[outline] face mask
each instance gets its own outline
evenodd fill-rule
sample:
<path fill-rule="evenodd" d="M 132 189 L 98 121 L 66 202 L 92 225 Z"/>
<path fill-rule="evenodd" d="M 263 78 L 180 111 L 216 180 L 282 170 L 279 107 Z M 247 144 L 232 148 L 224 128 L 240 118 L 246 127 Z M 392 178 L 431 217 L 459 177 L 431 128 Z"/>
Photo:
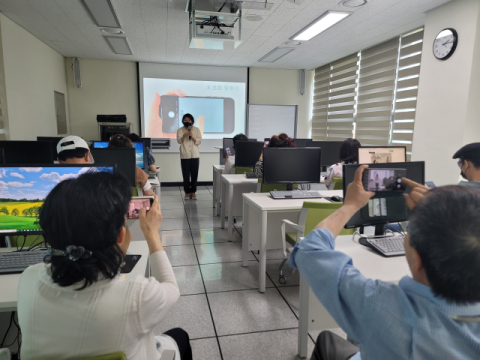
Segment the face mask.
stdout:
<path fill-rule="evenodd" d="M 187 128 L 193 124 L 189 122 L 184 122 L 184 126 Z"/>
<path fill-rule="evenodd" d="M 460 174 L 465 180 L 468 180 L 464 172 L 462 170 Z"/>

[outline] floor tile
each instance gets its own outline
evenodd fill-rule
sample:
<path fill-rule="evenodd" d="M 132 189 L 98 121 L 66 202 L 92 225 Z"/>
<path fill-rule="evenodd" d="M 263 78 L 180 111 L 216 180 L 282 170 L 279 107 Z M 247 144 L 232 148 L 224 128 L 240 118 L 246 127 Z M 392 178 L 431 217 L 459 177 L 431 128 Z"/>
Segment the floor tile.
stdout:
<path fill-rule="evenodd" d="M 198 263 L 194 247 L 193 245 L 184 245 L 182 246 L 170 246 L 164 248 L 173 267 L 174 266 L 198 265 Z"/>
<path fill-rule="evenodd" d="M 195 201 L 208 201 L 212 202 L 213 200 L 213 198 L 211 194 L 209 193 L 207 194 L 196 194 L 197 196 L 196 195 L 197 200 Z"/>
<path fill-rule="evenodd" d="M 161 192 L 180 191 L 180 188 L 177 186 L 170 187 L 166 186 L 163 186 L 160 188 Z"/>
<path fill-rule="evenodd" d="M 275 284 L 279 287 L 286 286 L 298 286 L 300 279 L 298 270 L 294 271 L 294 269 L 288 266 L 288 260 L 283 267 L 283 274 L 286 278 L 286 284 L 282 285 L 279 281 L 279 267 L 282 261 L 283 260 L 267 260 L 267 273 Z"/>
<path fill-rule="evenodd" d="M 223 358 L 227 360 L 261 359 L 284 360 L 300 359 L 297 354 L 297 345 L 298 331 L 295 329 L 272 331 L 231 336 L 219 337 L 220 344 L 222 351 Z M 308 359 L 313 351 L 314 344 L 310 339 L 308 342 Z"/>
<path fill-rule="evenodd" d="M 170 193 L 166 193 L 169 195 L 161 195 L 160 200 L 161 203 L 173 202 L 182 201 L 182 197 L 179 193 L 175 195 L 170 195 Z"/>
<path fill-rule="evenodd" d="M 284 259 L 284 254 L 282 249 L 270 249 L 272 250 L 267 250 L 267 260 L 280 260 Z M 258 257 L 256 253 L 255 252 L 257 258 Z M 286 254 L 289 255 L 289 254 L 290 253 Z"/>
<path fill-rule="evenodd" d="M 161 203 L 161 211 L 169 209 L 184 209 L 185 206 L 182 200 L 178 201 Z"/>
<path fill-rule="evenodd" d="M 228 233 L 227 229 L 215 228 L 217 229 L 208 229 L 192 230 L 193 240 L 195 244 L 211 243 L 228 242 Z M 235 230 L 233 233 L 232 242 L 241 242 L 242 238 Z"/>
<path fill-rule="evenodd" d="M 188 208 L 213 208 L 213 204 L 212 200 L 207 201 L 199 200 L 187 200 L 185 204 L 185 207 Z"/>
<path fill-rule="evenodd" d="M 209 190 L 205 189 L 201 190 L 197 190 L 196 193 L 197 197 L 199 195 L 211 195 Z M 182 195 L 185 193 L 183 192 L 185 191 L 181 190 Z"/>
<path fill-rule="evenodd" d="M 179 209 L 162 209 L 161 211 L 163 220 L 164 219 L 171 219 L 186 218 L 187 216 L 185 209 L 181 208 Z"/>
<path fill-rule="evenodd" d="M 202 279 L 199 266 L 197 264 L 193 266 L 181 266 L 173 268 L 175 275 L 176 280 L 180 290 L 180 295 L 185 295 L 200 294 L 205 293 L 205 290 Z"/>
<path fill-rule="evenodd" d="M 163 231 L 168 230 L 176 230 L 189 229 L 189 223 L 187 219 L 188 218 L 184 218 L 178 219 L 179 218 L 175 219 L 163 219 L 161 225 L 160 229 Z"/>
<path fill-rule="evenodd" d="M 193 356 L 195 360 L 221 360 L 221 357 L 218 345 L 217 338 L 206 338 L 208 339 L 203 339 L 191 340 L 191 344 Z"/>
<path fill-rule="evenodd" d="M 298 316 L 299 312 L 299 286 L 286 286 L 284 287 L 280 287 L 279 290 L 296 315 Z"/>
<path fill-rule="evenodd" d="M 200 266 L 202 273 L 205 286 L 208 293 L 227 291 L 251 289 L 258 289 L 259 285 L 258 281 L 259 275 L 259 263 L 256 261 L 249 261 L 249 267 L 242 267 L 242 262 L 209 264 Z M 267 287 L 273 287 L 273 283 L 267 278 L 266 281 Z"/>
<path fill-rule="evenodd" d="M 161 240 L 164 247 L 180 245 L 192 245 L 192 238 L 191 233 L 189 229 L 183 230 L 176 230 L 164 231 L 160 231 Z"/>
<path fill-rule="evenodd" d="M 298 321 L 283 299 L 275 288 L 267 288 L 265 293 L 259 293 L 258 290 L 247 290 L 216 293 L 208 294 L 213 317 L 218 335 L 226 335 L 246 333 L 256 331 L 261 331 L 274 330 L 298 327 Z M 249 359 L 252 357 L 243 357 Z"/>
<path fill-rule="evenodd" d="M 237 262 L 242 261 L 242 250 L 241 243 L 237 242 L 236 243 L 230 242 L 232 243 L 221 243 L 205 244 L 195 245 L 200 265 L 201 264 L 206 264 L 228 262 Z M 248 260 L 255 260 L 255 259 L 251 252 L 249 251 Z"/>
<path fill-rule="evenodd" d="M 221 221 L 220 217 L 197 218 L 196 218 L 193 217 L 189 218 L 190 222 L 190 227 L 192 230 L 197 229 L 206 229 L 217 228 L 221 228 Z M 224 225 L 227 226 L 227 224 Z"/>
<path fill-rule="evenodd" d="M 215 336 L 215 333 L 210 313 L 208 306 L 207 299 L 205 294 L 196 295 L 181 296 L 168 315 L 155 330 L 155 334 L 160 334 L 172 328 L 179 327 L 183 328 L 189 335 L 190 339 L 202 338 Z"/>
<path fill-rule="evenodd" d="M 215 209 L 212 207 L 198 208 L 190 207 L 185 209 L 188 216 L 189 217 L 195 218 L 208 217 L 215 217 Z"/>

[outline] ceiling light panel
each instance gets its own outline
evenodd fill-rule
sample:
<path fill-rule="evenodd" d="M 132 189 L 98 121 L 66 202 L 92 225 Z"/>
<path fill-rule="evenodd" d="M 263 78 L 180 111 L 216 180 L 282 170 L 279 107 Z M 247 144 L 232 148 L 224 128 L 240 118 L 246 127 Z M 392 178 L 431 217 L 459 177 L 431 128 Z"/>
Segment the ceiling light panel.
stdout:
<path fill-rule="evenodd" d="M 260 62 L 269 62 L 271 63 L 276 61 L 294 50 L 295 50 L 295 48 L 287 47 L 277 47 L 264 56 L 257 61 Z"/>
<path fill-rule="evenodd" d="M 289 39 L 291 40 L 302 41 L 307 41 L 318 35 L 339 22 L 352 14 L 351 12 L 347 12 L 327 11 L 299 32 Z"/>
<path fill-rule="evenodd" d="M 104 36 L 105 39 L 112 50 L 115 54 L 124 55 L 132 55 L 132 52 L 130 47 L 125 37 L 108 36 Z"/>
<path fill-rule="evenodd" d="M 95 24 L 99 27 L 121 28 L 119 21 L 112 4 L 110 0 L 81 0 L 83 4 L 92 18 Z"/>

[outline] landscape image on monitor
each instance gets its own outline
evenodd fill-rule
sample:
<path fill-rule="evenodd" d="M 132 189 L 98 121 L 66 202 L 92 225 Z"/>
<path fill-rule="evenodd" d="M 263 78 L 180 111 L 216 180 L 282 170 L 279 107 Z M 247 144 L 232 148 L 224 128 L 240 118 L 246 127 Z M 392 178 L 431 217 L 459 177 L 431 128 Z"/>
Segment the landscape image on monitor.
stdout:
<path fill-rule="evenodd" d="M 92 170 L 92 167 L 0 167 L 0 232 L 23 231 L 40 231 L 39 218 L 40 212 L 45 198 L 54 187 L 63 180 L 77 177 L 82 174 Z M 92 171 L 101 171 L 104 170 L 100 168 L 96 169 Z"/>

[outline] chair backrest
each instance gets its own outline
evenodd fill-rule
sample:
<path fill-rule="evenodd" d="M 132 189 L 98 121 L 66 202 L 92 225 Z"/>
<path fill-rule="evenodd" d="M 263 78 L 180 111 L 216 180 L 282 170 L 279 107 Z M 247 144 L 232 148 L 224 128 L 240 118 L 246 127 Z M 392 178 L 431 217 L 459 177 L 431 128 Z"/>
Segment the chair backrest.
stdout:
<path fill-rule="evenodd" d="M 234 167 L 235 171 L 235 175 L 236 174 L 253 173 L 253 168 L 245 167 Z"/>
<path fill-rule="evenodd" d="M 126 356 L 125 356 L 124 352 L 118 352 L 116 353 L 110 354 L 93 357 L 77 359 L 78 360 L 127 360 Z"/>
<path fill-rule="evenodd" d="M 303 205 L 303 209 L 308 209 L 306 215 L 304 231 L 304 237 L 317 226 L 317 224 L 332 214 L 343 205 L 343 203 L 337 202 L 322 203 L 305 201 Z M 340 235 L 346 235 L 353 234 L 355 229 L 343 229 L 340 233 Z"/>
<path fill-rule="evenodd" d="M 279 191 L 285 191 L 286 189 L 286 184 L 263 184 L 263 182 L 261 178 L 259 178 L 258 181 L 259 186 L 257 186 L 257 192 L 263 193 L 272 191 L 276 190 Z M 298 184 L 293 184 L 293 189 L 298 189 Z"/>
<path fill-rule="evenodd" d="M 333 189 L 331 190 L 343 190 L 343 179 L 341 178 L 334 178 L 333 177 L 332 182 L 334 185 Z"/>

